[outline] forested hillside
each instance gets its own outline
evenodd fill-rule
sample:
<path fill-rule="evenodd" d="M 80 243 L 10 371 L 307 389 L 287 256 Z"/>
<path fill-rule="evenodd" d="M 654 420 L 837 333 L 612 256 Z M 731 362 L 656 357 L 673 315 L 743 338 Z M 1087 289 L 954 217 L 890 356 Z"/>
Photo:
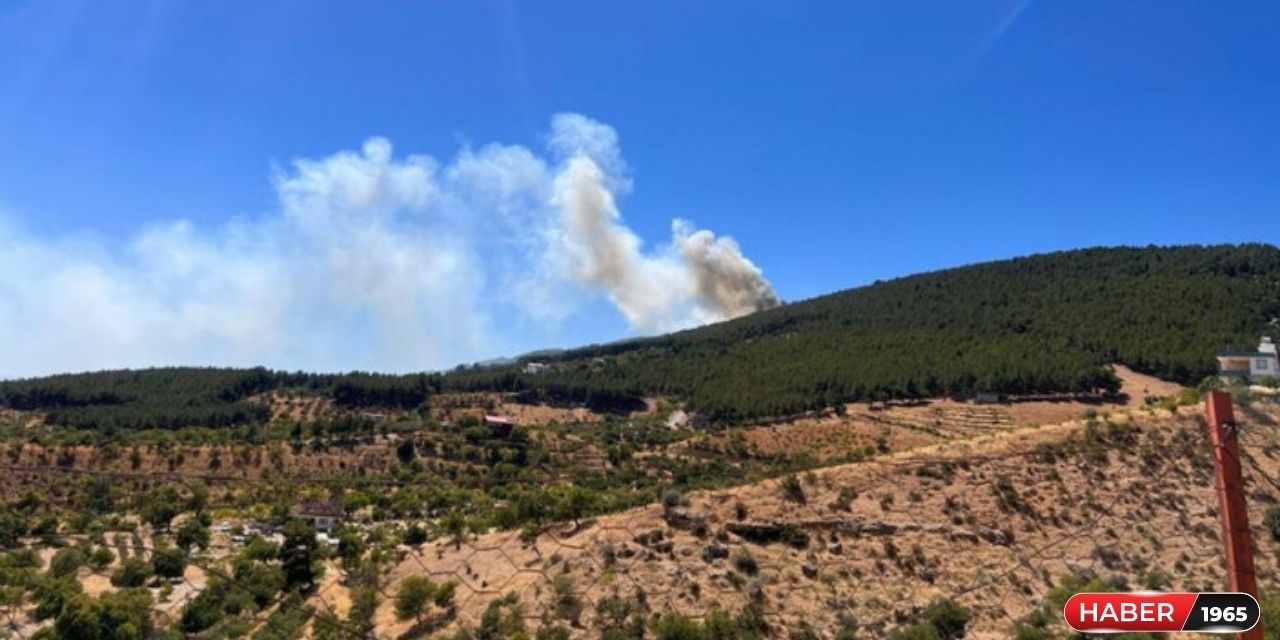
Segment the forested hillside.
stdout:
<path fill-rule="evenodd" d="M 59 375 L 42 378 L 0 382 L 0 407 L 44 413 L 46 423 L 79 428 L 111 427 L 145 429 L 193 426 L 222 427 L 265 421 L 270 414 L 266 405 L 246 401 L 255 394 L 276 389 L 290 389 L 332 398 L 337 406 L 349 409 L 368 407 L 414 409 L 441 386 L 439 374 L 394 375 L 357 373 L 335 375 L 277 372 L 265 369 L 159 368 Z"/>
<path fill-rule="evenodd" d="M 449 385 L 536 390 L 550 396 L 584 397 L 647 393 L 684 397 L 694 407 L 722 420 L 782 414 L 832 405 L 846 400 L 969 394 L 979 390 L 1012 393 L 1087 391 L 1116 384 L 1103 365 L 1119 361 L 1143 372 L 1185 383 L 1194 383 L 1215 371 L 1214 353 L 1226 347 L 1253 347 L 1261 333 L 1280 334 L 1280 248 L 1253 244 L 1237 246 L 1085 249 L 974 265 L 887 281 L 773 309 L 736 320 L 661 337 L 585 348 L 558 355 L 552 372 L 526 376 L 511 370 L 476 370 L 450 375 Z"/>
<path fill-rule="evenodd" d="M 1225 348 L 1252 347 L 1261 333 L 1280 334 L 1280 248 L 1257 244 L 1240 246 L 1086 249 L 980 264 L 897 279 L 787 305 L 728 322 L 664 336 L 543 354 L 533 359 L 553 365 L 546 373 L 524 374 L 519 363 L 504 366 L 460 368 L 449 373 L 400 376 L 367 374 L 325 375 L 248 370 L 179 368 L 78 374 L 0 383 L 0 407 L 46 412 L 50 423 L 82 427 L 109 426 L 136 428 L 225 425 L 266 419 L 265 408 L 245 400 L 259 392 L 288 387 L 331 397 L 339 407 L 417 408 L 434 392 L 487 390 L 517 392 L 530 401 L 585 403 L 603 411 L 635 409 L 643 395 L 673 396 L 721 421 L 801 412 L 852 400 L 970 394 L 979 391 L 1011 393 L 1076 392 L 1115 388 L 1116 382 L 1104 365 L 1118 361 L 1142 372 L 1189 384 L 1214 372 L 1214 353 Z"/>

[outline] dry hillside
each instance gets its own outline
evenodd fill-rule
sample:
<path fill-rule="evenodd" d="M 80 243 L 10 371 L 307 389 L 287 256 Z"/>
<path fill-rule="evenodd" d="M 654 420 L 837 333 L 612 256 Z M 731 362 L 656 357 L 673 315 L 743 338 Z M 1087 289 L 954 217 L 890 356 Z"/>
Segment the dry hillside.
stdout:
<path fill-rule="evenodd" d="M 788 488 L 783 480 L 687 496 L 687 505 L 667 510 L 656 505 L 544 532 L 534 544 L 523 544 L 516 533 L 491 533 L 473 537 L 460 546 L 443 540 L 408 555 L 390 576 L 390 590 L 404 577 L 420 574 L 460 581 L 458 623 L 474 626 L 491 600 L 510 592 L 518 594 L 533 627 L 561 613 L 581 631 L 601 624 L 593 605 L 611 596 L 640 599 L 651 611 L 676 610 L 698 617 L 716 605 L 732 610 L 757 602 L 778 636 L 807 624 L 826 635 L 843 625 L 855 625 L 862 637 L 881 637 L 938 598 L 953 598 L 975 611 L 970 638 L 1002 638 L 1065 575 L 1082 572 L 1123 576 L 1135 587 L 1168 575 L 1168 587 L 1194 590 L 1224 587 L 1210 455 L 1196 407 L 1175 415 L 1142 411 L 1051 426 L 1004 431 L 816 472 Z M 1277 498 L 1280 456 L 1276 433 L 1280 413 L 1271 407 L 1246 412 L 1245 446 L 1255 461 L 1246 471 L 1264 586 L 1275 589 L 1276 545 L 1261 529 L 1263 508 Z M 384 605 L 380 621 L 388 638 L 409 629 Z"/>

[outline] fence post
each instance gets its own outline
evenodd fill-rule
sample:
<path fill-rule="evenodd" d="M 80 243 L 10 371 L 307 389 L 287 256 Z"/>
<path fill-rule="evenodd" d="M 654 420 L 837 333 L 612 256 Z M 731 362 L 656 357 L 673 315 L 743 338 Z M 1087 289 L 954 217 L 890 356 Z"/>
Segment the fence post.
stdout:
<path fill-rule="evenodd" d="M 1219 500 L 1225 557 L 1231 591 L 1248 593 L 1257 598 L 1258 594 L 1252 545 L 1246 507 L 1246 498 L 1242 478 L 1237 433 L 1231 395 L 1224 391 L 1209 391 L 1205 400 L 1208 426 L 1215 464 L 1215 487 Z M 1263 624 L 1260 620 L 1251 630 L 1237 635 L 1239 640 L 1263 640 Z"/>

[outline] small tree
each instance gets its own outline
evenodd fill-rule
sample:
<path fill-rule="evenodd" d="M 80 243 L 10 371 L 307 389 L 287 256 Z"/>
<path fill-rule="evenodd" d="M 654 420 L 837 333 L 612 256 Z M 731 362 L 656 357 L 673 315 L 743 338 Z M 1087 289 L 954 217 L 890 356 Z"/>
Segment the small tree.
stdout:
<path fill-rule="evenodd" d="M 576 529 L 580 524 L 580 520 L 594 511 L 600 503 L 600 495 L 593 490 L 577 485 L 572 485 L 562 495 L 557 505 L 556 512 L 559 519 L 572 521 Z"/>
<path fill-rule="evenodd" d="M 156 549 L 152 557 L 152 561 L 156 575 L 166 578 L 179 578 L 183 576 L 188 562 L 186 556 L 180 549 L 172 547 L 162 547 Z"/>
<path fill-rule="evenodd" d="M 799 479 L 793 474 L 785 477 L 781 484 L 781 489 L 783 497 L 790 501 L 802 504 L 807 502 L 805 491 Z"/>
<path fill-rule="evenodd" d="M 441 520 L 440 525 L 443 530 L 450 535 L 455 544 L 455 548 L 460 549 L 462 545 L 466 540 L 467 523 L 465 518 L 461 512 L 455 510 L 450 512 Z"/>
<path fill-rule="evenodd" d="M 223 590 L 211 587 L 202 591 L 183 608 L 179 624 L 181 630 L 188 634 L 197 633 L 216 625 L 224 616 L 222 597 Z"/>
<path fill-rule="evenodd" d="M 284 528 L 285 541 L 280 552 L 286 587 L 291 590 L 305 590 L 313 587 L 316 577 L 316 570 L 314 564 L 314 556 L 316 545 L 315 532 L 308 524 L 299 520 L 292 520 Z"/>
<path fill-rule="evenodd" d="M 428 578 L 421 576 L 411 576 L 402 581 L 394 602 L 396 617 L 401 620 L 416 619 L 420 622 L 426 606 L 436 596 L 437 585 Z"/>
<path fill-rule="evenodd" d="M 181 511 L 181 497 L 177 489 L 170 485 L 165 485 L 153 491 L 143 498 L 143 503 L 140 509 L 140 516 L 155 529 L 169 530 L 172 521 Z"/>
<path fill-rule="evenodd" d="M 68 547 L 57 551 L 49 562 L 49 574 L 53 577 L 66 577 L 73 576 L 81 566 L 85 565 L 88 559 L 84 551 L 77 547 Z"/>
<path fill-rule="evenodd" d="M 53 638 L 96 640 L 132 640 L 151 637 L 155 634 L 150 616 L 152 601 L 151 595 L 146 590 L 129 589 L 118 592 L 104 594 L 97 599 L 80 593 L 68 599 L 57 619 L 53 628 Z"/>
<path fill-rule="evenodd" d="M 402 464 L 408 464 L 414 461 L 416 457 L 416 451 L 414 442 L 411 436 L 404 438 L 396 448 L 396 453 L 397 457 Z"/>
<path fill-rule="evenodd" d="M 132 558 L 123 562 L 110 579 L 113 586 L 125 588 L 142 587 L 154 574 L 154 568 L 152 564 L 140 558 Z"/>
<path fill-rule="evenodd" d="M 338 536 L 338 554 L 342 561 L 344 568 L 349 572 L 354 570 L 360 566 L 361 559 L 365 551 L 365 544 L 356 531 L 345 531 Z"/>
<path fill-rule="evenodd" d="M 0 548 L 7 548 L 17 546 L 21 537 L 27 533 L 28 528 L 23 518 L 9 511 L 0 512 Z"/>
<path fill-rule="evenodd" d="M 94 550 L 89 559 L 90 564 L 96 569 L 102 569 L 108 566 L 116 559 L 116 554 L 106 547 L 99 547 Z"/>
<path fill-rule="evenodd" d="M 452 581 L 448 581 L 439 585 L 435 592 L 433 600 L 436 606 L 442 609 L 453 610 L 457 587 L 457 583 Z"/>
<path fill-rule="evenodd" d="M 203 514 L 198 514 L 186 520 L 179 526 L 175 536 L 176 545 L 189 553 L 192 548 L 207 549 L 210 543 L 209 521 L 207 516 Z"/>

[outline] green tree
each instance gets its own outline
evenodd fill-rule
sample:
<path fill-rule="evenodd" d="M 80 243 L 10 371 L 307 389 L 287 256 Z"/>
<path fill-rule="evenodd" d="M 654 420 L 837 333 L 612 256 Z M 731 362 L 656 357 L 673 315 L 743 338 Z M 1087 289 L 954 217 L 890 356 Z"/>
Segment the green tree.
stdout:
<path fill-rule="evenodd" d="M 180 618 L 179 625 L 182 631 L 188 634 L 195 634 L 210 628 L 224 618 L 223 603 L 224 592 L 212 584 L 202 591 L 184 607 Z"/>
<path fill-rule="evenodd" d="M 175 541 L 176 545 L 189 553 L 194 547 L 205 551 L 210 543 L 211 535 L 209 529 L 211 522 L 206 514 L 198 513 L 184 520 L 175 533 Z"/>
<path fill-rule="evenodd" d="M 164 485 L 144 496 L 139 512 L 142 519 L 156 529 L 168 531 L 174 518 L 181 513 L 181 497 L 177 489 L 171 485 Z"/>
<path fill-rule="evenodd" d="M 143 586 L 155 573 L 154 566 L 149 562 L 137 557 L 124 560 L 111 577 L 112 586 L 130 588 Z"/>
<path fill-rule="evenodd" d="M 98 547 L 90 554 L 89 563 L 96 569 L 102 569 L 107 567 L 114 561 L 116 557 L 115 553 L 106 547 Z"/>
<path fill-rule="evenodd" d="M 207 487 L 202 483 L 197 483 L 189 487 L 190 495 L 186 502 L 186 510 L 190 511 L 198 515 L 203 514 L 209 503 L 209 492 Z"/>
<path fill-rule="evenodd" d="M 467 528 L 466 518 L 460 511 L 452 510 L 440 522 L 441 527 L 453 540 L 456 548 L 460 549 L 462 545 L 466 540 Z"/>
<path fill-rule="evenodd" d="M 111 512 L 115 507 L 115 503 L 110 481 L 102 477 L 95 477 L 85 482 L 81 487 L 76 499 L 77 507 L 99 514 Z"/>
<path fill-rule="evenodd" d="M 234 563 L 233 574 L 236 583 L 240 588 L 236 593 L 240 595 L 249 594 L 255 605 L 259 607 L 268 606 L 285 587 L 285 575 L 282 567 L 262 563 L 240 558 Z"/>
<path fill-rule="evenodd" d="M 51 559 L 49 566 L 49 574 L 54 577 L 67 577 L 74 576 L 78 569 L 88 563 L 88 558 L 84 550 L 78 547 L 67 547 L 57 551 Z"/>
<path fill-rule="evenodd" d="M 420 621 L 426 606 L 434 597 L 438 586 L 425 576 L 410 576 L 401 581 L 400 587 L 394 601 L 395 612 L 398 619 L 405 620 L 412 618 Z"/>
<path fill-rule="evenodd" d="M 598 508 L 600 503 L 600 495 L 597 491 L 578 485 L 570 485 L 561 495 L 557 503 L 555 512 L 558 519 L 572 521 L 576 527 L 580 525 L 580 520 Z"/>
<path fill-rule="evenodd" d="M 179 578 L 183 577 L 187 564 L 187 556 L 181 549 L 173 547 L 157 547 L 152 556 L 152 561 L 156 575 L 166 578 Z"/>
<path fill-rule="evenodd" d="M 420 524 L 415 522 L 406 529 L 403 541 L 406 545 L 414 546 L 418 546 L 426 542 L 428 538 L 427 530 Z"/>
<path fill-rule="evenodd" d="M 452 610 L 455 604 L 455 600 L 458 583 L 451 581 L 447 581 L 438 585 L 433 598 L 434 604 L 441 609 Z"/>
<path fill-rule="evenodd" d="M 407 436 L 402 439 L 400 443 L 396 448 L 396 453 L 397 457 L 402 464 L 410 464 L 416 457 L 415 445 L 412 436 Z"/>
<path fill-rule="evenodd" d="M 309 590 L 314 584 L 317 577 L 315 556 L 316 546 L 316 534 L 310 525 L 300 520 L 292 520 L 284 528 L 285 539 L 281 551 L 282 566 L 284 573 L 285 585 L 288 590 Z"/>
<path fill-rule="evenodd" d="M 24 518 L 13 512 L 6 510 L 0 512 L 0 547 L 7 548 L 17 546 L 22 536 L 26 535 L 28 529 Z"/>
<path fill-rule="evenodd" d="M 245 545 L 240 555 L 245 559 L 263 562 L 274 560 L 278 558 L 280 549 L 278 545 L 267 540 L 260 535 L 255 534 Z"/>
<path fill-rule="evenodd" d="M 35 578 L 30 585 L 33 599 L 36 605 L 33 615 L 35 620 L 40 621 L 51 619 L 59 614 L 68 600 L 83 591 L 78 582 L 69 578 L 58 578 L 48 575 Z"/>
<path fill-rule="evenodd" d="M 61 640 L 141 640 L 152 636 L 154 627 L 150 617 L 152 600 L 148 591 L 137 589 L 126 589 L 121 591 L 105 593 L 97 599 L 83 594 L 75 595 L 68 599 L 54 623 L 55 637 Z"/>

